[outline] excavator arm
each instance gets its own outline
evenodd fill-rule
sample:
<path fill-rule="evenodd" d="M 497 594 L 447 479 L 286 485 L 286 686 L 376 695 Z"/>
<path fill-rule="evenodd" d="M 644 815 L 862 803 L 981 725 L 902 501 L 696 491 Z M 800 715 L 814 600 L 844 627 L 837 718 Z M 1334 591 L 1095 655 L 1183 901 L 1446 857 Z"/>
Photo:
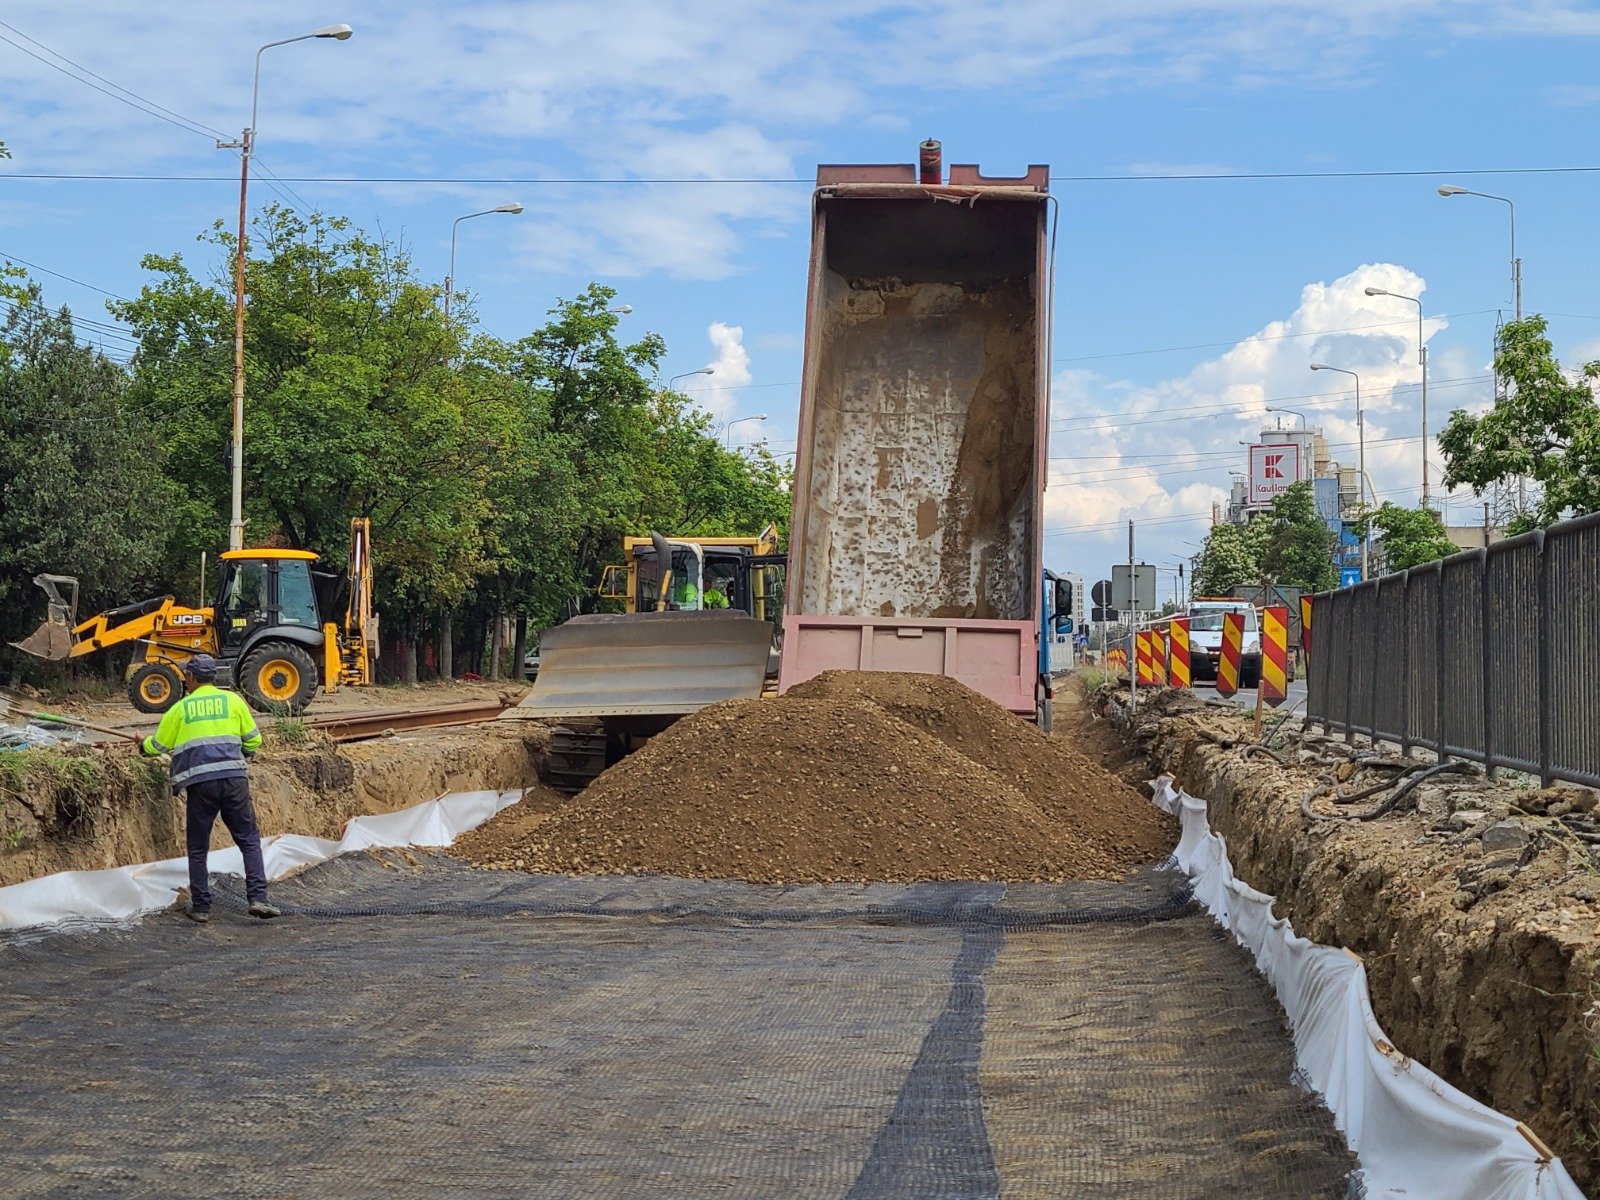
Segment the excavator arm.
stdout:
<path fill-rule="evenodd" d="M 324 646 L 325 659 L 323 677 L 325 690 L 332 691 L 337 686 L 366 686 L 374 682 L 379 647 L 378 618 L 373 601 L 373 574 L 370 518 L 353 518 L 351 524 L 348 577 L 349 587 L 344 616 L 341 625 L 327 624 Z"/>
<path fill-rule="evenodd" d="M 173 596 L 161 596 L 100 612 L 80 623 L 76 621 L 78 582 L 77 577 L 41 574 L 33 580 L 47 595 L 47 615 L 45 621 L 28 637 L 10 645 L 51 662 L 80 657 L 109 647 L 129 642 L 150 640 L 165 627 L 169 610 L 174 602 Z"/>

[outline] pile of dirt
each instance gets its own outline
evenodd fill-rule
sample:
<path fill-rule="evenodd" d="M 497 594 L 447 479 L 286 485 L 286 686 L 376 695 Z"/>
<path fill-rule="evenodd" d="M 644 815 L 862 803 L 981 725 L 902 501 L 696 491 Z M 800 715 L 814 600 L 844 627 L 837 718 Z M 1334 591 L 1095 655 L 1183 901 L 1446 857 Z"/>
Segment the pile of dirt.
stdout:
<path fill-rule="evenodd" d="M 869 702 L 916 728 L 922 729 L 1015 787 L 1065 828 L 1073 841 L 1098 847 L 1116 861 L 1128 865 L 1163 859 L 1175 845 L 1176 825 L 1151 804 L 1147 797 L 1077 748 L 1072 740 L 1047 735 L 951 678 L 936 675 L 829 671 L 791 689 L 790 697 L 852 699 Z"/>
<path fill-rule="evenodd" d="M 1165 857 L 1176 835 L 1169 821 L 1115 777 L 953 681 L 923 677 L 833 673 L 780 699 L 724 702 L 685 719 L 610 770 L 565 807 L 541 820 L 510 810 L 485 827 L 482 839 L 461 841 L 452 851 L 484 866 L 579 874 L 665 874 L 771 883 L 949 880 L 1071 880 L 1120 878 L 1129 867 Z"/>

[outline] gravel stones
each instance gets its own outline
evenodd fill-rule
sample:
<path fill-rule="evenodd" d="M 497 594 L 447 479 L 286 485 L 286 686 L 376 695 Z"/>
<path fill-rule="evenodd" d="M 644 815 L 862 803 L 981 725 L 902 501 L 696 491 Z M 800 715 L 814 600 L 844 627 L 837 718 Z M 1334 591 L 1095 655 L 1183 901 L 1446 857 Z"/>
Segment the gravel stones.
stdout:
<path fill-rule="evenodd" d="M 459 843 L 454 852 L 486 866 L 572 874 L 659 874 L 781 883 L 953 880 L 1071 880 L 1120 878 L 1130 867 L 1166 857 L 1176 838 L 1176 825 L 1114 775 L 963 686 L 943 677 L 834 672 L 775 699 L 726 701 L 684 719 L 599 777 L 590 787 L 548 817 L 534 818 L 511 809 Z"/>

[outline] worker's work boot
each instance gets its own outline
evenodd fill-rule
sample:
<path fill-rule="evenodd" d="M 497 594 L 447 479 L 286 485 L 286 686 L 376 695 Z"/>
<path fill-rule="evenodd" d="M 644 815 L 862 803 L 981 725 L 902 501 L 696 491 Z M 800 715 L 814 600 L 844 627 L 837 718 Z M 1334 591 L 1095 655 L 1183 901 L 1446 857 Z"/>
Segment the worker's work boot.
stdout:
<path fill-rule="evenodd" d="M 185 916 L 192 921 L 203 924 L 209 922 L 209 910 L 195 909 L 191 907 L 185 910 Z"/>
<path fill-rule="evenodd" d="M 247 912 L 253 917 L 264 920 L 276 918 L 282 915 L 279 908 L 265 901 L 250 902 Z"/>

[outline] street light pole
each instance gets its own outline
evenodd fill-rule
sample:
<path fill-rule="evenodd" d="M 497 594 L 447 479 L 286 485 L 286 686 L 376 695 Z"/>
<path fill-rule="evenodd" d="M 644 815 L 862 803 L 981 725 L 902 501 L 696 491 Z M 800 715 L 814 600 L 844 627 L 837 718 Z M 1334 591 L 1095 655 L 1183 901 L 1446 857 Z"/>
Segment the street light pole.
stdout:
<path fill-rule="evenodd" d="M 679 374 L 668 378 L 667 389 L 669 391 L 673 390 L 673 384 L 678 380 L 694 376 L 714 374 L 714 366 L 707 366 L 696 370 Z"/>
<path fill-rule="evenodd" d="M 724 426 L 724 446 L 726 450 L 729 446 L 729 440 L 728 436 L 733 426 L 741 423 L 757 421 L 762 423 L 768 419 L 767 414 L 759 414 L 754 416 L 738 419 L 730 422 Z"/>
<path fill-rule="evenodd" d="M 518 215 L 524 211 L 524 206 L 519 202 L 512 202 L 455 218 L 452 224 L 449 270 L 445 282 L 443 301 L 443 315 L 447 326 L 450 318 L 451 297 L 455 284 L 455 266 L 458 225 L 465 220 L 498 213 Z"/>
<path fill-rule="evenodd" d="M 1356 413 L 1358 428 L 1358 470 L 1365 499 L 1364 506 L 1366 510 L 1361 548 L 1361 569 L 1363 582 L 1368 577 L 1370 548 L 1370 515 L 1371 501 L 1375 498 L 1366 474 L 1364 453 L 1365 449 L 1364 418 L 1361 402 L 1360 377 L 1357 372 L 1314 362 L 1309 368 L 1314 371 L 1328 370 L 1349 375 L 1355 380 Z"/>
<path fill-rule="evenodd" d="M 1437 189 L 1440 196 L 1468 195 L 1494 200 L 1507 204 L 1510 218 L 1511 273 L 1514 291 L 1514 306 L 1515 318 L 1519 323 L 1522 319 L 1522 299 L 1521 262 L 1516 249 L 1515 204 L 1509 198 L 1493 194 L 1479 192 L 1453 185 L 1442 185 Z M 1519 512 L 1526 512 L 1526 475 L 1518 474 L 1519 503 Z M 1496 368 L 1496 393 L 1498 399 L 1499 393 L 1498 367 Z"/>
<path fill-rule="evenodd" d="M 1420 298 L 1394 293 L 1377 287 L 1366 287 L 1365 294 L 1370 297 L 1385 296 L 1404 300 L 1417 305 L 1419 361 L 1421 368 L 1421 422 L 1422 444 L 1422 478 L 1421 507 L 1427 509 L 1430 505 L 1428 411 L 1427 407 L 1428 365 L 1427 349 L 1425 344 L 1423 306 Z"/>
<path fill-rule="evenodd" d="M 1281 406 L 1267 405 L 1265 411 L 1273 413 L 1288 413 L 1299 417 L 1301 424 L 1300 428 L 1303 432 L 1308 429 L 1308 423 L 1305 414 L 1299 410 L 1294 409 Z"/>
<path fill-rule="evenodd" d="M 268 43 L 258 48 L 255 58 L 250 122 L 237 143 L 218 143 L 219 148 L 241 150 L 241 177 L 238 234 L 235 261 L 235 320 L 231 449 L 231 509 L 229 531 L 229 549 L 243 549 L 244 524 L 242 511 L 245 372 L 245 266 L 246 260 L 248 167 L 255 150 L 261 59 L 266 49 L 312 39 L 348 40 L 354 32 L 349 25 L 342 24 L 325 27 L 307 34 Z"/>
<path fill-rule="evenodd" d="M 1458 195 L 1467 195 L 1490 199 L 1507 204 L 1510 214 L 1510 231 L 1511 271 L 1514 293 L 1515 316 L 1519 322 L 1522 318 L 1521 262 L 1516 250 L 1515 206 L 1513 201 L 1503 196 L 1475 191 L 1453 185 L 1442 185 L 1437 189 L 1440 196 L 1447 197 Z"/>

